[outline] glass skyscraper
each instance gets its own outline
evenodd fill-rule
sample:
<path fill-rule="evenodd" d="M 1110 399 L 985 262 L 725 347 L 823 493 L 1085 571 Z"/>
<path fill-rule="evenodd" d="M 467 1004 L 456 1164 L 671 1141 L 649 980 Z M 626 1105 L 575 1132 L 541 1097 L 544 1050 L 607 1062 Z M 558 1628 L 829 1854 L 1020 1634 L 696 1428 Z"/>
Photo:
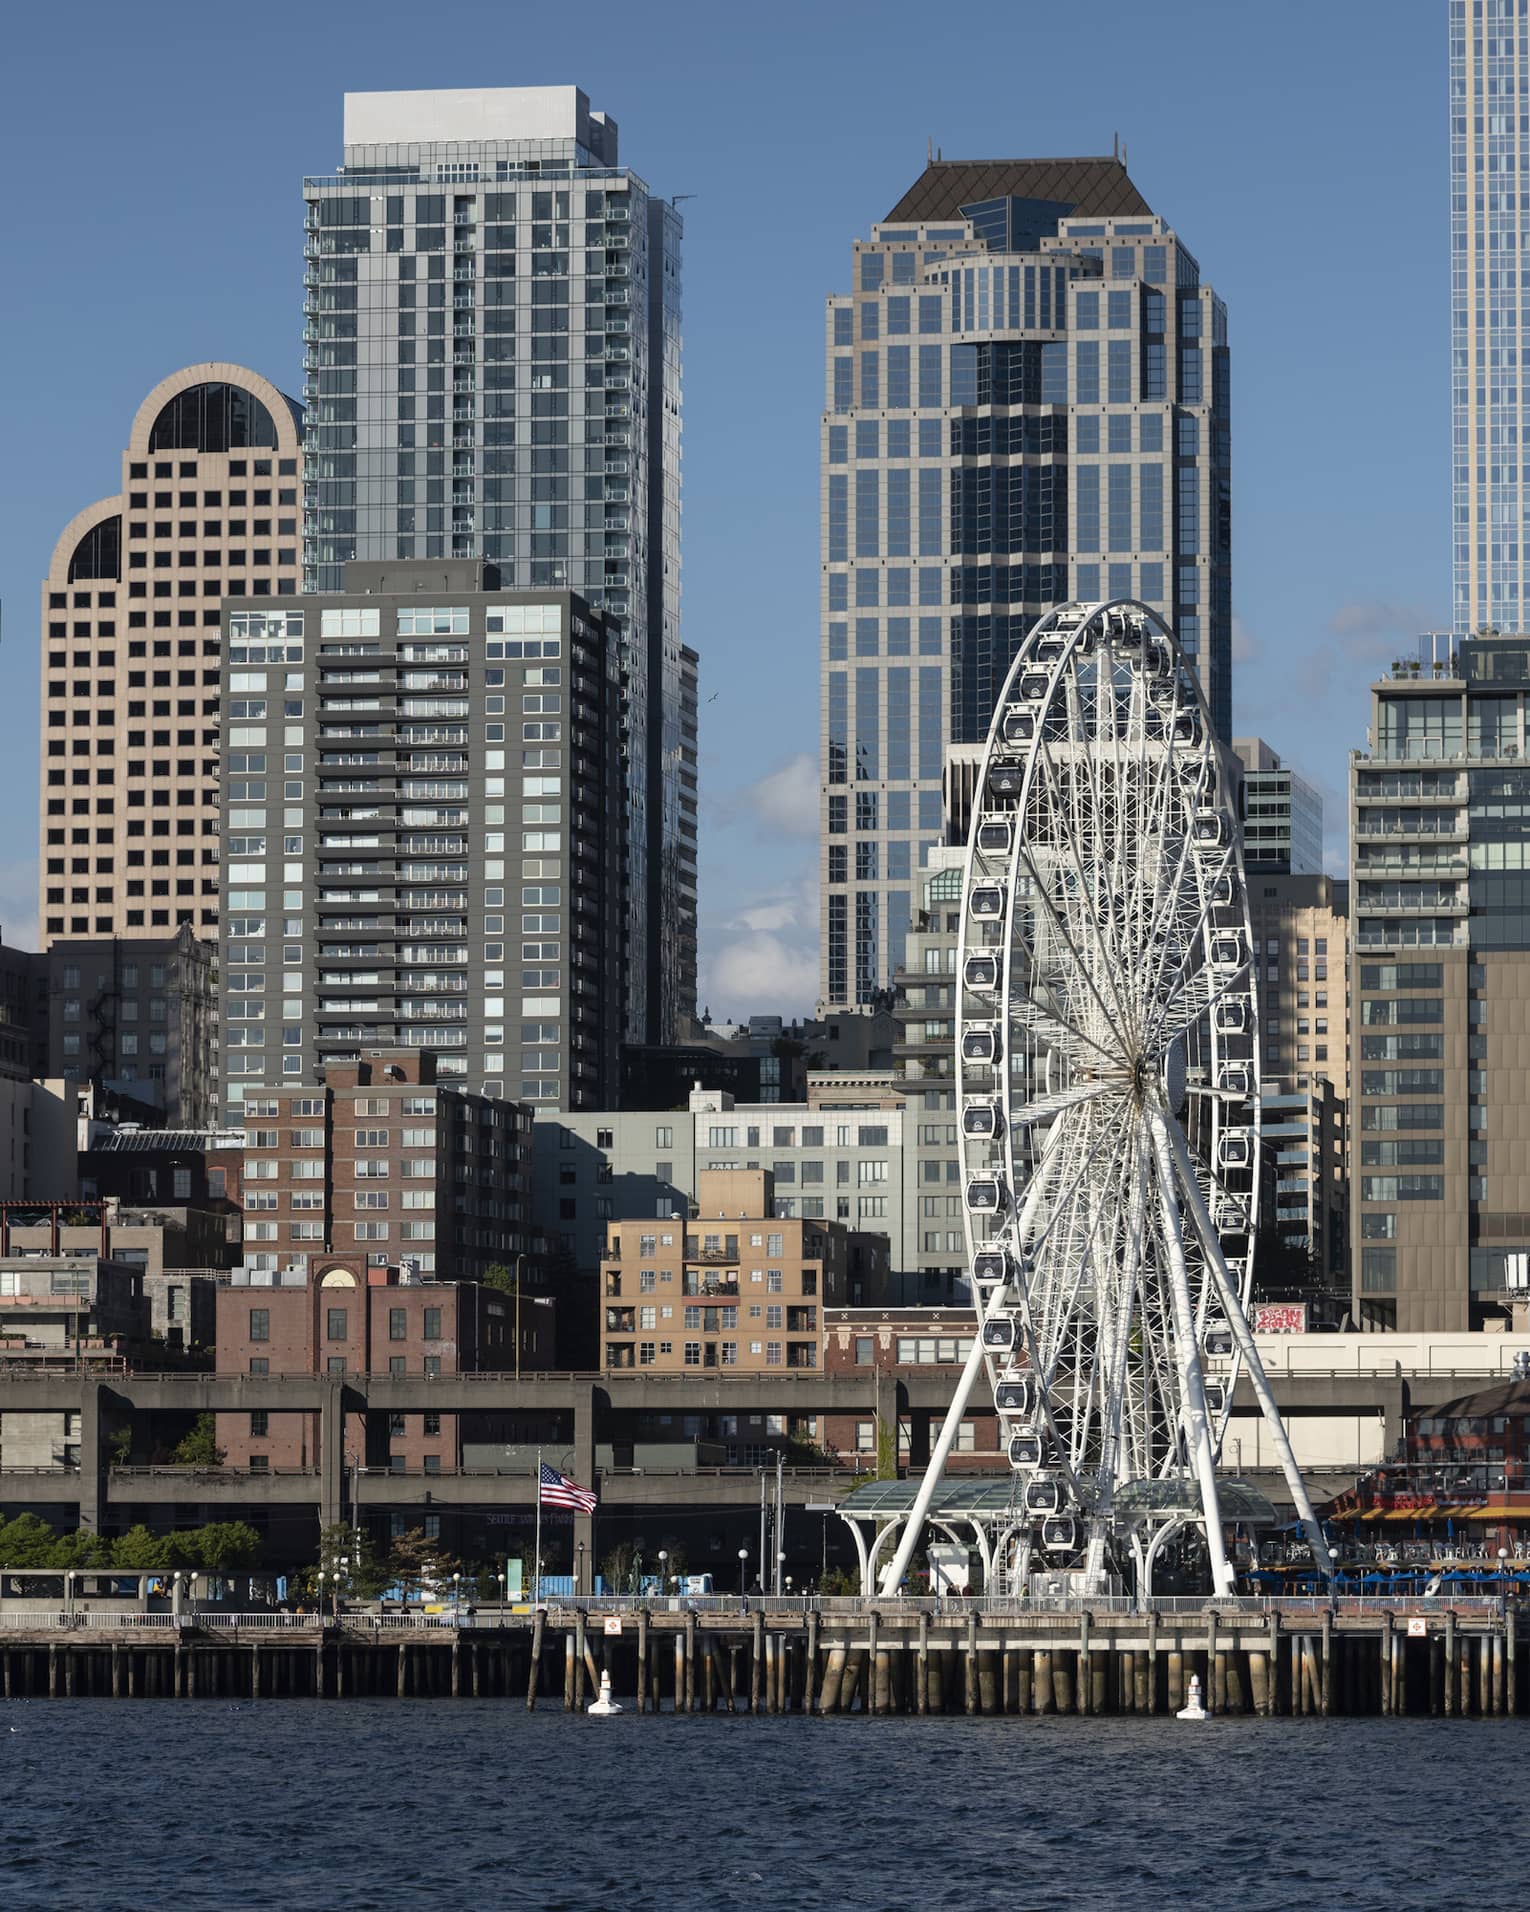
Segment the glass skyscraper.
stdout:
<path fill-rule="evenodd" d="M 687 788 L 679 611 L 680 311 L 681 222 L 675 208 L 617 162 L 617 126 L 573 86 L 346 95 L 343 169 L 306 182 L 305 387 L 304 581 L 307 592 L 341 590 L 347 560 L 486 559 L 496 568 L 498 589 L 576 592 L 616 630 L 623 663 L 630 907 L 626 1039 L 667 1041 L 694 1005 L 695 841 Z"/>
<path fill-rule="evenodd" d="M 1229 736 L 1231 648 L 1229 370 L 1225 312 L 1183 244 L 1142 198 L 1118 159 L 934 163 L 852 255 L 852 289 L 827 300 L 823 488 L 821 792 L 822 997 L 829 1006 L 870 1003 L 888 989 L 903 957 L 922 846 L 939 839 L 945 749 L 983 738 L 1007 667 L 1035 618 L 1060 599 L 1140 598 L 1170 619 L 1200 671 L 1218 733 Z"/>
<path fill-rule="evenodd" d="M 1530 252 L 1530 0 L 1450 0 L 1450 90 L 1454 628 L 1463 634 L 1488 629 L 1523 632 L 1530 617 L 1530 368 L 1530 281 L 1525 262 Z"/>

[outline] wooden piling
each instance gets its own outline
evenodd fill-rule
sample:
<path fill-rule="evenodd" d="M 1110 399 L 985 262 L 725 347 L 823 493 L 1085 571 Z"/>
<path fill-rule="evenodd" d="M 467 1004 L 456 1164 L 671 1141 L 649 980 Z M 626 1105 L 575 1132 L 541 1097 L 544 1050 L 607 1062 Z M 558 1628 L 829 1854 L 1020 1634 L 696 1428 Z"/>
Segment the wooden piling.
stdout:
<path fill-rule="evenodd" d="M 648 1711 L 650 1702 L 649 1681 L 649 1650 L 650 1616 L 649 1608 L 645 1605 L 639 1610 L 638 1621 L 637 1669 L 638 1701 L 638 1710 L 641 1715 Z"/>
<path fill-rule="evenodd" d="M 545 1612 L 539 1607 L 534 1616 L 526 1696 L 526 1710 L 531 1712 L 535 1708 L 544 1646 Z"/>
<path fill-rule="evenodd" d="M 805 1655 L 803 1711 L 810 1714 L 815 1711 L 818 1670 L 820 1615 L 818 1608 L 814 1607 L 807 1614 L 807 1642 Z"/>

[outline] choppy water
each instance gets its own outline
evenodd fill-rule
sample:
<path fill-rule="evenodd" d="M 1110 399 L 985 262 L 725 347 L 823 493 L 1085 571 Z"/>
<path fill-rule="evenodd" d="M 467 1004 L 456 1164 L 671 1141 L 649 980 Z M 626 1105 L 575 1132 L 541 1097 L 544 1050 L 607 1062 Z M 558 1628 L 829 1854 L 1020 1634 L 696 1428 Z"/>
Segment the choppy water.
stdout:
<path fill-rule="evenodd" d="M 282 1907 L 284 1912 L 396 1907 L 697 1909 L 867 1907 L 867 1912 L 1189 1906 L 1275 1912 L 1503 1903 L 1524 1877 L 1522 1779 L 1530 1759 L 1530 1722 L 1024 1720 L 575 1718 L 500 1702 L 12 1702 L 0 1708 L 0 1904 L 8 1912 Z"/>

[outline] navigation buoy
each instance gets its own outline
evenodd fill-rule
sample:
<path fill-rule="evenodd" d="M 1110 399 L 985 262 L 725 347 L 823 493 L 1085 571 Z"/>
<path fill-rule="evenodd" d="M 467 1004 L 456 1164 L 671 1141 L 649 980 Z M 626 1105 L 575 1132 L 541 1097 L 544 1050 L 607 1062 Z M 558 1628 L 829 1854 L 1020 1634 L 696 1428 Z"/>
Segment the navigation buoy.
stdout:
<path fill-rule="evenodd" d="M 1181 1720 L 1202 1721 L 1209 1717 L 1202 1704 L 1202 1689 L 1199 1675 L 1192 1675 L 1189 1693 L 1188 1704 L 1177 1713 L 1176 1717 Z"/>
<path fill-rule="evenodd" d="M 602 1670 L 598 1698 L 590 1704 L 587 1710 L 590 1715 L 603 1716 L 615 1715 L 623 1712 L 621 1706 L 612 1699 L 611 1681 L 609 1671 Z"/>

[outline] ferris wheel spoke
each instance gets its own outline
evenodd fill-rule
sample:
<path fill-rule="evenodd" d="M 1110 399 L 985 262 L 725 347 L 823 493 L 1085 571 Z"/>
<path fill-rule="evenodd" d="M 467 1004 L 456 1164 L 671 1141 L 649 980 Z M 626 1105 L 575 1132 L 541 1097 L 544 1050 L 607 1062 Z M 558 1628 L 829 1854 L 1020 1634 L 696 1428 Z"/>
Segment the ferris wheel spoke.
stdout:
<path fill-rule="evenodd" d="M 1116 964 L 1104 964 L 1104 972 L 1116 1005 L 1114 1017 L 1106 1007 L 1095 986 L 1092 971 L 1084 970 L 1084 978 L 1107 1026 L 1115 1029 L 1118 1035 L 1124 1034 L 1126 1022 L 1125 1007 L 1116 985 Z M 1091 894 L 1091 883 L 1080 856 L 1077 830 L 1068 829 L 1063 832 L 1063 848 L 1071 859 L 1078 883 L 1081 902 Z M 1056 789 L 1058 781 L 1057 770 L 1052 757 L 1050 741 L 1043 739 L 1038 761 L 1045 769 L 1049 786 Z M 1070 949 L 1078 961 L 1077 941 L 1094 942 L 1098 932 L 1084 931 L 1079 939 L 1069 938 Z M 1025 851 L 1033 880 L 1038 880 L 1034 863 Z"/>

